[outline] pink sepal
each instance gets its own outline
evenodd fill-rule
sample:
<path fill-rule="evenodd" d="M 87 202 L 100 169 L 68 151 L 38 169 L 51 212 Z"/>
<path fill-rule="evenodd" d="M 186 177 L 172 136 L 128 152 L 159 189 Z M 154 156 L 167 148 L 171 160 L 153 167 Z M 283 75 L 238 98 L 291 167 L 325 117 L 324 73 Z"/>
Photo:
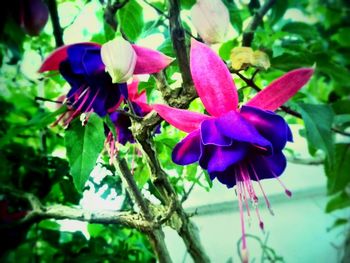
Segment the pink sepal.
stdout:
<path fill-rule="evenodd" d="M 274 111 L 282 105 L 296 93 L 300 89 L 308 82 L 312 75 L 315 69 L 309 68 L 301 68 L 299 69 L 293 70 L 285 74 L 281 77 L 272 82 L 269 86 L 264 89 L 249 101 L 247 102 L 246 106 L 252 106 L 257 107 L 261 109 Z"/>
<path fill-rule="evenodd" d="M 233 80 L 230 73 L 220 57 L 217 56 L 209 47 L 204 44 L 192 39 L 190 55 L 190 67 L 193 80 L 198 94 L 208 112 L 214 116 L 219 116 L 229 111 L 237 109 L 238 99 L 237 91 Z"/>
<path fill-rule="evenodd" d="M 200 128 L 200 125 L 204 120 L 212 118 L 210 116 L 203 114 L 186 110 L 174 108 L 164 105 L 158 104 L 154 104 L 156 105 L 152 105 L 153 108 L 162 118 L 175 127 L 185 132 L 189 133 Z"/>
<path fill-rule="evenodd" d="M 151 106 L 147 104 L 147 99 L 146 92 L 144 89 L 143 91 L 139 93 L 138 91 L 138 87 L 139 81 L 136 77 L 134 77 L 132 83 L 128 85 L 128 93 L 130 101 L 135 102 L 140 106 L 143 112 L 149 112 L 153 109 L 152 108 Z"/>
<path fill-rule="evenodd" d="M 167 67 L 174 59 L 165 55 L 161 52 L 146 48 L 135 45 L 132 45 L 137 55 L 137 59 L 136 64 L 134 71 L 134 74 L 149 74 L 156 73 Z"/>

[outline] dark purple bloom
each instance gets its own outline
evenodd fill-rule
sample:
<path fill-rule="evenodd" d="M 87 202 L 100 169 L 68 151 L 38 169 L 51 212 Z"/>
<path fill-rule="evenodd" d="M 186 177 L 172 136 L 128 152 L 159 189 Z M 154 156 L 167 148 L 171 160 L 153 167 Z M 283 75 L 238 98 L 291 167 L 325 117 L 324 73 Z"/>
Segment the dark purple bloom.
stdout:
<path fill-rule="evenodd" d="M 117 105 L 121 97 L 127 98 L 127 83 L 113 84 L 109 75 L 104 69 L 105 67 L 101 59 L 100 52 L 100 47 L 88 44 L 77 44 L 70 46 L 67 50 L 67 59 L 61 62 L 59 68 L 60 73 L 67 81 L 70 85 L 71 89 L 67 95 L 67 98 L 75 110 L 79 112 L 86 112 L 95 111 L 99 116 L 104 116 L 108 113 L 108 109 L 112 108 Z"/>
<path fill-rule="evenodd" d="M 93 111 L 102 117 L 111 112 L 118 106 L 122 99 L 128 99 L 128 92 L 126 83 L 112 83 L 112 79 L 109 74 L 105 71 L 106 67 L 101 58 L 101 45 L 94 43 L 87 42 L 64 46 L 54 51 L 43 63 L 38 72 L 58 70 L 71 86 L 71 88 L 66 97 L 70 107 L 74 111 L 65 123 L 68 124 L 72 118 L 82 112 L 89 113 Z M 131 73 L 136 74 L 149 74 L 158 72 L 172 62 L 172 59 L 157 51 L 152 50 L 135 45 L 130 45 L 136 57 L 136 62 Z"/>

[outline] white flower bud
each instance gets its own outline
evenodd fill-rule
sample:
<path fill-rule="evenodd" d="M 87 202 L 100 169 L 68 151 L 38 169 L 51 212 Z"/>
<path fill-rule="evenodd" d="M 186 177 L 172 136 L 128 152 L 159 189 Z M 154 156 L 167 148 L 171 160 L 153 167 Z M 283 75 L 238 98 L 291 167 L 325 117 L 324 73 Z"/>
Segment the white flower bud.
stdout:
<path fill-rule="evenodd" d="M 192 21 L 198 33 L 201 37 L 206 43 L 211 44 L 218 43 L 223 41 L 229 26 L 230 22 L 229 13 L 226 7 L 221 0 L 197 0 L 196 4 L 192 7 L 191 11 L 191 15 Z"/>
<path fill-rule="evenodd" d="M 133 74 L 136 63 L 137 57 L 136 53 L 130 43 L 121 37 L 116 37 L 116 38 L 102 45 L 101 50 L 101 57 L 103 62 L 106 67 L 106 71 L 108 72 L 112 79 L 112 83 L 122 83 L 127 81 Z"/>

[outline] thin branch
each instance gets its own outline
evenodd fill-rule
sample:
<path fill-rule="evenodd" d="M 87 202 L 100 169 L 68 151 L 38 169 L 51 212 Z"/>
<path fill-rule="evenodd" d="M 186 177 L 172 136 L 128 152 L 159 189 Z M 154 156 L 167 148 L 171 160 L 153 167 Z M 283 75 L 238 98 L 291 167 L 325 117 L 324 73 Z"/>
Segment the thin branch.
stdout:
<path fill-rule="evenodd" d="M 122 180 L 126 186 L 128 192 L 134 201 L 138 206 L 142 214 L 148 222 L 154 222 L 154 217 L 146 201 L 143 197 L 140 191 L 137 186 L 134 178 L 129 169 L 125 159 L 118 156 L 117 159 L 117 164 L 120 171 Z M 162 263 L 168 263 L 172 262 L 169 252 L 164 241 L 164 234 L 160 227 L 155 227 L 146 233 L 149 239 L 158 259 Z"/>
<path fill-rule="evenodd" d="M 168 19 L 171 17 L 165 13 L 160 9 L 151 3 L 146 0 L 143 0 L 146 4 L 153 8 L 158 14 L 163 16 Z M 194 36 L 190 31 L 184 28 L 185 33 L 189 36 L 197 40 L 198 41 L 203 42 L 203 40 L 199 37 Z"/>
<path fill-rule="evenodd" d="M 105 9 L 104 14 L 104 20 L 111 26 L 114 31 L 116 31 L 118 25 L 117 21 L 115 17 L 117 11 L 125 6 L 129 1 L 130 0 L 125 0 L 121 2 L 118 0 L 114 1 L 114 3 L 110 3 L 112 2 L 109 0 Z"/>
<path fill-rule="evenodd" d="M 267 0 L 261 8 L 257 11 L 252 19 L 252 20 L 246 29 L 243 34 L 242 45 L 243 46 L 247 46 L 247 47 L 251 46 L 254 36 L 255 31 L 258 27 L 262 21 L 264 16 L 268 11 L 274 4 L 276 0 Z"/>
<path fill-rule="evenodd" d="M 34 100 L 37 101 L 43 101 L 50 102 L 58 104 L 64 104 L 64 101 L 62 101 L 54 100 L 38 96 L 35 96 Z"/>
<path fill-rule="evenodd" d="M 189 191 L 186 191 L 182 197 L 181 202 L 182 203 L 184 203 L 186 201 L 193 190 L 195 185 L 197 184 L 197 182 L 201 177 L 204 173 L 203 170 L 198 176 L 196 179 L 196 181 L 194 181 L 188 190 Z"/>
<path fill-rule="evenodd" d="M 125 159 L 118 156 L 116 159 L 117 159 L 117 164 L 120 171 L 122 180 L 126 186 L 128 192 L 134 201 L 138 206 L 141 212 L 147 220 L 152 221 L 153 221 L 153 217 L 146 202 L 137 186 L 134 178 L 129 169 Z"/>
<path fill-rule="evenodd" d="M 60 24 L 59 19 L 56 0 L 47 0 L 47 2 L 49 10 L 53 28 L 53 32 L 56 44 L 56 47 L 60 47 L 60 46 L 64 45 L 63 38 L 63 34 L 62 29 Z"/>
<path fill-rule="evenodd" d="M 308 165 L 323 165 L 325 160 L 323 159 L 309 159 L 293 157 L 289 157 L 288 156 L 287 161 L 295 164 Z"/>
<path fill-rule="evenodd" d="M 192 84 L 192 80 L 190 72 L 188 55 L 186 43 L 185 32 L 182 26 L 180 19 L 180 4 L 179 0 L 169 0 L 169 22 L 171 38 L 182 77 L 184 85 L 184 90 L 186 94 L 187 89 L 193 89 Z"/>
<path fill-rule="evenodd" d="M 175 202 L 176 212 L 181 222 L 181 226 L 176 228 L 177 232 L 182 238 L 187 248 L 187 250 L 191 255 L 195 263 L 205 263 L 210 262 L 210 260 L 201 244 L 198 234 L 198 230 L 194 224 L 189 220 L 189 216 L 185 212 L 181 204 L 178 199 L 175 191 L 169 180 L 167 175 L 160 165 L 157 155 L 152 144 L 151 136 L 150 138 L 149 134 L 149 130 L 141 129 L 139 130 L 133 129 L 133 133 L 141 147 L 143 151 L 151 171 L 151 179 L 153 184 L 157 189 L 162 196 L 166 203 L 170 206 L 171 202 Z"/>
<path fill-rule="evenodd" d="M 143 0 L 144 4 L 145 3 L 154 9 L 158 14 L 163 16 L 167 18 L 168 20 L 170 17 L 170 16 L 163 12 L 164 11 L 160 9 L 156 6 L 146 0 Z"/>
<path fill-rule="evenodd" d="M 79 207 L 72 207 L 61 205 L 43 206 L 39 199 L 33 194 L 21 191 L 5 185 L 0 185 L 0 192 L 28 202 L 31 207 L 31 209 L 24 218 L 15 222 L 15 223 L 2 226 L 2 228 L 10 228 L 17 227 L 24 224 L 32 224 L 45 219 L 67 219 L 83 221 L 91 223 L 110 224 L 117 224 L 132 228 L 135 228 L 143 232 L 147 232 L 154 228 L 154 223 L 144 220 L 140 214 L 127 212 L 111 211 L 93 211 L 85 210 Z"/>

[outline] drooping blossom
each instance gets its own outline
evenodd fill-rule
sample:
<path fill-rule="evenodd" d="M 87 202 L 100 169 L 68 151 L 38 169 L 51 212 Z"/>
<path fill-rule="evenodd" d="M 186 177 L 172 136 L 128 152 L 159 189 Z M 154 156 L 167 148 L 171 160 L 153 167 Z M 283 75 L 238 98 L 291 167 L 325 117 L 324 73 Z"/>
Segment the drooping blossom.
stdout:
<path fill-rule="evenodd" d="M 253 204 L 260 226 L 263 230 L 263 225 L 257 206 L 258 199 L 252 181 L 257 181 L 262 192 L 267 206 L 271 212 L 271 207 L 260 183 L 262 179 L 276 178 L 285 189 L 287 195 L 291 196 L 291 192 L 285 188 L 279 177 L 286 168 L 286 160 L 282 151 L 288 141 L 292 141 L 292 133 L 285 120 L 274 112 L 278 108 L 297 92 L 309 80 L 313 73 L 313 68 L 302 68 L 291 71 L 273 82 L 244 105 L 238 108 L 238 97 L 235 85 L 227 68 L 220 58 L 206 45 L 193 40 L 190 55 L 190 67 L 192 76 L 197 92 L 209 115 L 174 108 L 164 105 L 154 105 L 154 109 L 169 123 L 179 129 L 189 134 L 173 148 L 172 159 L 176 164 L 185 165 L 198 162 L 201 167 L 208 171 L 211 180 L 217 179 L 229 188 L 235 186 L 238 199 L 241 218 L 242 236 L 242 255 L 247 255 L 243 212 L 244 206 L 249 217 L 250 216 L 249 199 Z"/>
<path fill-rule="evenodd" d="M 49 10 L 44 0 L 19 0 L 19 15 L 20 25 L 26 33 L 32 36 L 38 36 L 46 24 L 48 20 L 49 14 Z"/>
<path fill-rule="evenodd" d="M 103 63 L 101 55 L 101 45 L 94 43 L 87 42 L 63 46 L 54 51 L 43 63 L 39 71 L 40 72 L 59 70 L 61 74 L 66 80 L 70 84 L 71 88 L 66 97 L 70 107 L 75 111 L 66 121 L 67 124 L 80 113 L 88 113 L 95 112 L 100 116 L 104 116 L 116 107 L 121 98 L 128 98 L 127 83 L 113 83 L 111 76 L 106 71 L 106 65 Z M 136 62 L 132 69 L 131 73 L 136 74 L 149 74 L 158 72 L 172 62 L 172 59 L 157 51 L 135 45 L 131 45 L 136 57 Z M 121 65 L 130 63 L 132 61 L 122 61 Z M 125 50 L 125 44 L 120 47 L 126 52 L 131 50 Z M 115 55 L 112 51 L 111 55 Z"/>
<path fill-rule="evenodd" d="M 191 19 L 197 31 L 200 36 L 205 42 L 209 44 L 213 44 L 218 43 L 223 41 L 228 30 L 230 23 L 229 13 L 228 10 L 221 0 L 198 0 L 193 6 L 191 10 Z"/>

